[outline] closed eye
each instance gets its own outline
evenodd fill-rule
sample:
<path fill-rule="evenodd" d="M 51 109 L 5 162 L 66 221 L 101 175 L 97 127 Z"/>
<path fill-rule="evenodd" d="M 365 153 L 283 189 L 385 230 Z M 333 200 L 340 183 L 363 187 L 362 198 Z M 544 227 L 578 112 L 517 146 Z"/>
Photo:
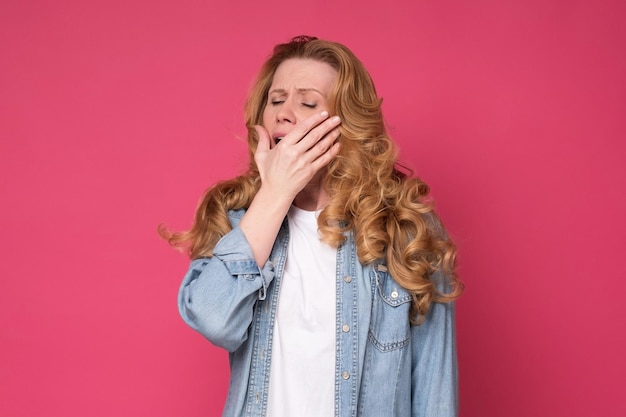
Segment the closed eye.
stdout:
<path fill-rule="evenodd" d="M 317 106 L 317 104 L 315 103 L 302 103 L 302 105 L 308 108 L 315 109 Z"/>
<path fill-rule="evenodd" d="M 284 103 L 284 100 L 273 100 L 272 99 L 271 104 L 274 106 Z"/>

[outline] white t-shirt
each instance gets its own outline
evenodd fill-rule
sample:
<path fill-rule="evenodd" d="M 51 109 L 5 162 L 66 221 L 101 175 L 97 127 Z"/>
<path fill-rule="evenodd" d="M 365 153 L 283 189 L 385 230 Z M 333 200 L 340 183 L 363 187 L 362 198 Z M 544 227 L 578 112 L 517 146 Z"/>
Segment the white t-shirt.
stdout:
<path fill-rule="evenodd" d="M 336 249 L 320 241 L 317 226 L 317 212 L 306 211 L 292 206 L 288 214 L 290 236 L 284 273 L 282 278 L 274 328 L 271 361 L 268 406 L 268 417 L 329 417 L 334 415 L 336 288 Z"/>

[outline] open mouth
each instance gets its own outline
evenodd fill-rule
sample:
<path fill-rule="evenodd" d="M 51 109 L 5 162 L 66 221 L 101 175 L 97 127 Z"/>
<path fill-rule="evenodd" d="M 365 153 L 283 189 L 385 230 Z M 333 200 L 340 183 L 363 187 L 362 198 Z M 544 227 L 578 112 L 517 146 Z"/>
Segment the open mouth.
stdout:
<path fill-rule="evenodd" d="M 277 144 L 284 138 L 282 137 L 277 137 L 273 140 L 275 140 L 275 144 Z"/>

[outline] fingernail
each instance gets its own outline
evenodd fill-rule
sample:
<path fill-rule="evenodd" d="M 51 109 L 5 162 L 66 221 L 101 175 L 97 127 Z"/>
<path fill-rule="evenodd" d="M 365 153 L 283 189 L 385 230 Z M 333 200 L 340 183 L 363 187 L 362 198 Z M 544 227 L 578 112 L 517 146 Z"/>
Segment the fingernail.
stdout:
<path fill-rule="evenodd" d="M 339 116 L 335 116 L 330 120 L 335 123 L 336 123 L 340 121 L 340 117 Z"/>
<path fill-rule="evenodd" d="M 328 112 L 327 111 L 323 111 L 321 114 L 322 117 L 326 117 L 328 116 Z"/>

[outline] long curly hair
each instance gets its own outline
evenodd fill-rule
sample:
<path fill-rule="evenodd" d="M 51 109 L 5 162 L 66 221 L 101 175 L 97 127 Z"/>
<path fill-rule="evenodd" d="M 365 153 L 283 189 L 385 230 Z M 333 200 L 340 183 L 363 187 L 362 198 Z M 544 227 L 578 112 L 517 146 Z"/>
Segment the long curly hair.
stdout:
<path fill-rule="evenodd" d="M 253 125 L 262 125 L 262 117 L 275 71 L 283 61 L 294 58 L 317 60 L 328 64 L 337 71 L 337 79 L 329 99 L 329 114 L 336 114 L 341 118 L 340 133 L 341 148 L 337 157 L 327 166 L 323 184 L 331 199 L 318 218 L 318 227 L 323 240 L 334 247 L 342 244 L 348 231 L 354 234 L 359 260 L 363 265 L 384 259 L 390 273 L 399 284 L 413 295 L 411 318 L 412 324 L 421 324 L 432 302 L 447 302 L 457 299 L 464 287 L 455 274 L 456 254 L 455 245 L 445 232 L 428 196 L 429 186 L 397 163 L 397 148 L 386 131 L 381 108 L 381 100 L 377 95 L 373 81 L 364 66 L 350 50 L 341 44 L 302 35 L 275 47 L 273 53 L 263 65 L 245 106 L 245 120 L 248 131 L 249 165 L 247 172 L 238 177 L 215 184 L 206 191 L 196 211 L 194 224 L 189 231 L 171 232 L 161 226 L 159 232 L 173 246 L 186 249 L 192 259 L 212 256 L 212 249 L 220 238 L 232 229 L 227 213 L 231 209 L 248 208 L 260 186 L 259 171 L 253 158 L 259 140 Z M 444 285 L 440 286 L 430 278 L 436 270 L 441 270 L 446 278 Z"/>

